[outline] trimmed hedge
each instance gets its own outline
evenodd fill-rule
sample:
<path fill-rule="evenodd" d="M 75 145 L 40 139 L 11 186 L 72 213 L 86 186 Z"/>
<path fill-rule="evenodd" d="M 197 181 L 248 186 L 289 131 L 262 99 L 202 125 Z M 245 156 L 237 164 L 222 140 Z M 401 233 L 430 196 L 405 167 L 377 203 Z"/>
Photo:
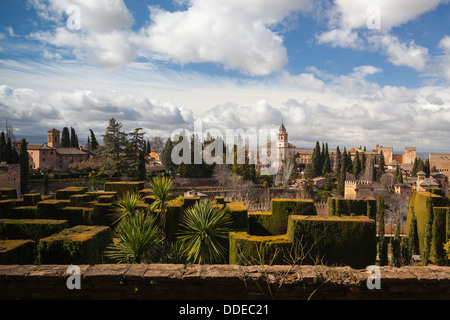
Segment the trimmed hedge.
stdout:
<path fill-rule="evenodd" d="M 17 199 L 17 190 L 14 188 L 0 188 L 0 195 L 5 196 L 6 196 L 6 199 Z"/>
<path fill-rule="evenodd" d="M 229 264 L 235 264 L 244 265 L 285 264 L 284 259 L 286 251 L 290 249 L 293 243 L 288 239 L 287 235 L 267 236 L 258 236 L 250 235 L 245 232 L 230 232 L 229 237 Z"/>
<path fill-rule="evenodd" d="M 249 234 L 251 235 L 268 236 L 272 235 L 270 229 L 271 231 L 272 214 L 270 211 L 266 212 L 260 211 L 256 211 L 258 212 L 249 212 L 248 214 L 249 226 Z"/>
<path fill-rule="evenodd" d="M 67 220 L 35 219 L 0 219 L 0 239 L 31 239 L 37 241 L 41 238 L 46 237 L 59 232 L 68 227 Z"/>
<path fill-rule="evenodd" d="M 36 218 L 36 214 L 37 206 L 21 206 L 19 207 L 15 207 L 8 210 L 6 214 L 3 215 L 3 218 L 12 219 L 32 219 Z"/>
<path fill-rule="evenodd" d="M 93 208 L 83 207 L 73 207 L 69 206 L 69 207 L 62 208 L 59 217 L 68 221 L 68 226 L 71 227 L 78 225 L 98 225 L 99 223 L 97 215 L 96 216 L 97 212 L 94 211 Z"/>
<path fill-rule="evenodd" d="M 0 264 L 5 265 L 14 265 L 18 264 L 21 265 L 30 264 L 34 264 L 36 257 L 36 246 L 34 240 L 0 240 Z"/>
<path fill-rule="evenodd" d="M 106 182 L 104 186 L 106 192 L 110 192 L 113 191 L 117 192 L 117 197 L 119 198 L 124 194 L 128 192 L 131 193 L 138 193 L 139 191 L 144 189 L 144 182 Z"/>
<path fill-rule="evenodd" d="M 42 200 L 41 194 L 39 193 L 35 193 L 31 194 L 25 194 L 23 197 L 23 205 L 26 206 L 36 206 L 36 204 Z"/>
<path fill-rule="evenodd" d="M 346 265 L 356 268 L 363 268 L 369 265 L 375 264 L 377 248 L 376 231 L 376 225 L 375 221 L 365 216 L 341 217 L 298 216 L 297 216 L 289 216 L 288 237 L 290 241 L 301 241 L 306 251 L 310 250 L 311 258 L 304 262 L 314 263 L 313 259 L 320 258 L 324 264 L 331 265 Z"/>
<path fill-rule="evenodd" d="M 21 199 L 9 199 L 5 200 L 0 200 L 0 218 L 6 218 L 10 216 L 12 212 L 12 209 L 18 206 L 22 206 L 23 204 L 23 200 Z"/>
<path fill-rule="evenodd" d="M 39 242 L 37 249 L 39 263 L 44 264 L 97 264 L 102 262 L 102 255 L 107 245 L 111 243 L 111 231 L 109 227 L 103 226 L 84 226 L 80 225 L 66 230 L 64 230 L 58 234 L 43 238 Z"/>
<path fill-rule="evenodd" d="M 327 201 L 328 207 L 328 216 L 359 216 L 364 215 L 372 219 L 376 220 L 376 200 L 372 198 L 362 199 L 339 199 L 330 197 Z"/>
<path fill-rule="evenodd" d="M 75 207 L 83 207 L 85 203 L 91 202 L 90 201 L 90 196 L 87 194 L 76 194 L 70 196 L 70 206 Z"/>
<path fill-rule="evenodd" d="M 50 199 L 48 200 L 44 200 L 38 203 L 37 202 L 36 218 L 43 219 L 60 219 L 61 217 L 61 213 L 62 209 L 70 204 L 70 200 L 60 200 Z"/>
<path fill-rule="evenodd" d="M 247 207 L 241 202 L 232 202 L 231 203 L 227 203 L 226 202 L 225 209 L 230 215 L 233 220 L 233 224 L 231 228 L 236 231 L 244 231 L 248 232 L 249 228 L 248 215 Z"/>
<path fill-rule="evenodd" d="M 449 202 L 447 198 L 424 191 L 419 191 L 413 193 L 413 194 L 409 201 L 408 210 L 406 231 L 407 235 L 411 226 L 412 209 L 414 206 L 416 221 L 418 240 L 419 251 L 422 260 L 436 264 L 443 264 L 441 247 L 447 238 L 449 233 L 448 228 L 448 208 L 446 208 Z"/>
<path fill-rule="evenodd" d="M 55 191 L 55 199 L 60 200 L 69 200 L 72 195 L 80 194 L 84 194 L 89 190 L 85 187 L 69 187 Z"/>

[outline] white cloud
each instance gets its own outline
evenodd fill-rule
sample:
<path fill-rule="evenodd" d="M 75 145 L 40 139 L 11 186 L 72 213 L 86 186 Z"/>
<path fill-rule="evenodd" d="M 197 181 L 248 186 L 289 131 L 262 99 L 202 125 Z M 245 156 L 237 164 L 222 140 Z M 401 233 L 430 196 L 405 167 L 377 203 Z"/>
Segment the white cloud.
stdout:
<path fill-rule="evenodd" d="M 151 8 L 151 23 L 141 34 L 145 39 L 145 43 L 149 50 L 159 53 L 173 61 L 182 64 L 194 62 L 211 62 L 221 64 L 226 68 L 240 70 L 253 75 L 266 75 L 281 69 L 287 62 L 287 54 L 282 37 L 270 29 L 281 22 L 293 12 L 300 10 L 307 10 L 311 7 L 309 1 L 284 0 L 280 1 L 270 0 L 259 1 L 253 0 L 236 1 L 202 0 L 192 0 L 188 9 L 184 11 L 169 12 L 158 8 Z"/>
<path fill-rule="evenodd" d="M 389 61 L 395 65 L 406 66 L 410 67 L 418 71 L 423 71 L 426 69 L 429 56 L 427 48 L 417 45 L 411 40 L 409 44 L 401 43 L 397 37 L 386 34 L 381 36 L 372 36 L 368 38 L 369 43 L 371 43 L 377 48 L 378 48 L 387 55 Z"/>
<path fill-rule="evenodd" d="M 316 37 L 319 44 L 328 44 L 333 47 L 337 47 L 358 49 L 362 48 L 363 42 L 359 37 L 357 33 L 349 29 L 332 29 L 334 30 L 327 31 L 322 33 Z"/>

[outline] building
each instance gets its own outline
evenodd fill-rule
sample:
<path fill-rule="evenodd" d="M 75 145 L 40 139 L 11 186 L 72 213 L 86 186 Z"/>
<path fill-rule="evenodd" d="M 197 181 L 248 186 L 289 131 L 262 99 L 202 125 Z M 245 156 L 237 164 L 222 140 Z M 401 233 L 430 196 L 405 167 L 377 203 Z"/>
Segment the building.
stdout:
<path fill-rule="evenodd" d="M 29 158 L 29 165 L 30 169 L 51 169 L 57 171 L 65 171 L 69 170 L 68 166 L 73 163 L 89 160 L 94 154 L 81 148 L 62 148 L 58 147 L 60 143 L 60 131 L 56 129 L 52 129 L 48 131 L 48 142 L 41 144 L 28 144 L 27 147 Z"/>
<path fill-rule="evenodd" d="M 278 154 L 278 160 L 281 168 L 285 162 L 289 159 L 295 159 L 297 156 L 296 150 L 296 146 L 292 145 L 288 140 L 288 134 L 283 122 L 282 123 L 277 134 L 277 141 L 268 142 L 266 146 L 261 148 L 261 153 L 270 157 L 271 155 L 272 148 L 274 148 Z M 258 165 L 262 165 L 259 162 Z"/>
<path fill-rule="evenodd" d="M 430 153 L 429 156 L 430 167 L 432 168 L 435 167 L 437 172 L 439 172 L 446 175 L 446 176 L 450 176 L 450 154 L 446 153 Z"/>
<path fill-rule="evenodd" d="M 417 177 L 407 177 L 404 183 L 400 184 L 396 184 L 394 187 L 397 194 L 404 194 L 410 196 L 415 191 L 440 190 L 442 190 L 445 194 L 448 190 L 449 185 L 448 181 L 448 177 L 442 173 L 436 172 L 431 173 L 430 177 L 427 178 L 425 172 L 421 171 L 417 173 Z"/>
<path fill-rule="evenodd" d="M 373 197 L 373 195 L 374 187 L 371 181 L 359 180 L 355 180 L 351 181 L 345 181 L 345 189 L 344 198 L 347 199 L 364 199 L 369 197 Z"/>

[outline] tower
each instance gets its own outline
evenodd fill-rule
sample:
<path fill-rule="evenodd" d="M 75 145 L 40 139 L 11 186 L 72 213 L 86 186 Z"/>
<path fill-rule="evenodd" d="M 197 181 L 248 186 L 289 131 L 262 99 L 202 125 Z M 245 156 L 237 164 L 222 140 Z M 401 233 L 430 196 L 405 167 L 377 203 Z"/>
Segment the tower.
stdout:
<path fill-rule="evenodd" d="M 58 147 L 60 144 L 60 131 L 54 128 L 48 131 L 48 141 L 47 145 L 50 147 Z"/>
<path fill-rule="evenodd" d="M 286 160 L 287 156 L 288 142 L 288 134 L 283 122 L 282 120 L 282 123 L 279 129 L 277 137 L 278 150 L 279 158 L 280 163 L 282 163 Z"/>

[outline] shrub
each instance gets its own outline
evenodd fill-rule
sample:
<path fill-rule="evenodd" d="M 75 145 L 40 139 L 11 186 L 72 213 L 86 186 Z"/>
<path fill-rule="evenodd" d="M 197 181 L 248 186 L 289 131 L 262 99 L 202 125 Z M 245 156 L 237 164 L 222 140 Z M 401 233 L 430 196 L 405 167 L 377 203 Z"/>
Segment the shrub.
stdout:
<path fill-rule="evenodd" d="M 111 232 L 109 227 L 103 226 L 85 226 L 80 225 L 66 229 L 57 234 L 41 239 L 37 247 L 39 264 L 96 264 L 102 262 L 102 252 L 111 241 Z"/>
<path fill-rule="evenodd" d="M 0 264 L 4 265 L 27 264 L 34 264 L 36 257 L 36 246 L 34 240 L 0 240 Z"/>
<path fill-rule="evenodd" d="M 37 241 L 41 238 L 46 237 L 59 232 L 68 227 L 67 220 L 53 220 L 31 219 L 21 219 L 17 220 L 13 219 L 0 219 L 0 238 L 5 239 L 31 239 Z"/>

